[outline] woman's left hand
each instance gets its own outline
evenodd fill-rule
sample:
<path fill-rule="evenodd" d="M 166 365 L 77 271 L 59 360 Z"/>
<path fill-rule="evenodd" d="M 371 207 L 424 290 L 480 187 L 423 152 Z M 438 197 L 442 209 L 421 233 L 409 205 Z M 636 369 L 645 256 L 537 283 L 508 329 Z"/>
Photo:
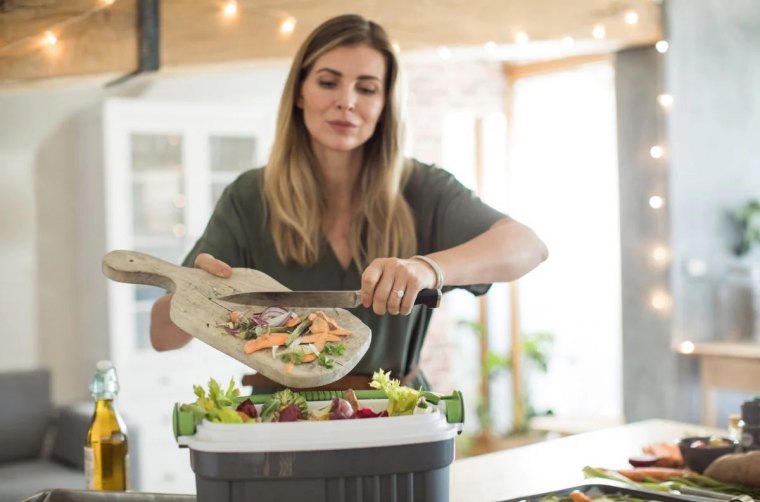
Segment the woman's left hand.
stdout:
<path fill-rule="evenodd" d="M 422 289 L 435 287 L 436 281 L 436 275 L 432 268 L 424 262 L 416 259 L 379 258 L 372 261 L 362 274 L 362 304 L 367 308 L 371 307 L 376 314 L 381 315 L 386 313 L 408 315 L 411 311 L 418 293 Z"/>

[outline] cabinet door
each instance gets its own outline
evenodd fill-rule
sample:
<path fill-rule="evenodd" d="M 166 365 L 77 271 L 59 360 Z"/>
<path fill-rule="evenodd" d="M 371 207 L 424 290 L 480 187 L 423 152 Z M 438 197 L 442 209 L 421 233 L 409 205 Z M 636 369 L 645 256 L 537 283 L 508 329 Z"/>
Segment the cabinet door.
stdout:
<path fill-rule="evenodd" d="M 222 190 L 242 172 L 265 163 L 270 149 L 275 113 L 272 104 L 250 109 L 142 102 L 122 99 L 107 102 L 103 115 L 107 248 L 136 250 L 179 264 L 203 231 Z M 194 492 L 194 477 L 185 451 L 178 448 L 172 436 L 171 411 L 174 402 L 193 402 L 193 384 L 207 386 L 210 377 L 226 385 L 232 377 L 239 386 L 242 375 L 250 371 L 237 361 L 196 340 L 179 350 L 157 353 L 151 347 L 149 334 L 150 312 L 154 301 L 166 292 L 160 288 L 109 281 L 109 316 L 111 357 L 117 368 L 121 384 L 118 405 L 128 423 L 139 430 L 135 442 L 139 486 L 132 488 L 144 491 Z"/>

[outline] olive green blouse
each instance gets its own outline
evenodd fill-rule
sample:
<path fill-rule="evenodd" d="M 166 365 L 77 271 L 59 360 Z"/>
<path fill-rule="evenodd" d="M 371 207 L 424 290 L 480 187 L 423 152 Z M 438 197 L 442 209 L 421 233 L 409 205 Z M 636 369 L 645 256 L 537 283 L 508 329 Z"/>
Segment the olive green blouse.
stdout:
<path fill-rule="evenodd" d="M 293 263 L 282 263 L 277 256 L 267 220 L 263 192 L 263 167 L 243 173 L 225 189 L 203 234 L 185 259 L 183 265 L 192 267 L 197 254 L 206 252 L 234 267 L 252 268 L 265 273 L 292 290 L 357 290 L 361 288 L 361 273 L 353 263 L 347 270 L 341 266 L 327 241 L 323 240 L 318 263 L 307 269 Z M 435 166 L 413 161 L 412 170 L 403 194 L 411 208 L 415 223 L 418 246 L 416 254 L 423 255 L 450 248 L 467 241 L 482 233 L 505 215 L 487 205 L 446 171 Z M 433 310 L 423 306 L 415 306 L 410 315 L 378 315 L 361 306 L 349 310 L 372 330 L 371 347 L 352 372 L 358 374 L 371 374 L 378 369 L 391 370 L 394 377 L 403 376 L 418 365 L 420 353 Z M 489 290 L 490 283 L 462 287 L 478 296 Z M 428 387 L 421 373 L 408 385 Z"/>

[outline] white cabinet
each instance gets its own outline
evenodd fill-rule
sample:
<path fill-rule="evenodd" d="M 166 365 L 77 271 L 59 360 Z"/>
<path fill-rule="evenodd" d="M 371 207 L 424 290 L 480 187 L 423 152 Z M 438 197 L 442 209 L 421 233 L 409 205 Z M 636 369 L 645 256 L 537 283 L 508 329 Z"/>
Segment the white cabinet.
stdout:
<path fill-rule="evenodd" d="M 236 107 L 175 103 L 157 103 L 125 99 L 105 101 L 101 118 L 105 199 L 106 248 L 136 250 L 179 264 L 204 229 L 215 203 L 224 187 L 243 171 L 266 163 L 271 146 L 276 112 L 274 100 Z M 159 288 L 108 281 L 108 318 L 111 354 L 121 382 L 121 391 L 117 402 L 126 419 L 138 429 L 134 468 L 140 470 L 138 490 L 183 493 L 195 492 L 194 479 L 186 451 L 178 448 L 172 435 L 171 410 L 175 402 L 193 400 L 192 384 L 206 385 L 211 376 L 226 384 L 232 376 L 238 384 L 246 368 L 235 360 L 195 340 L 181 350 L 158 353 L 151 348 L 149 337 L 149 316 L 153 301 L 165 292 Z"/>

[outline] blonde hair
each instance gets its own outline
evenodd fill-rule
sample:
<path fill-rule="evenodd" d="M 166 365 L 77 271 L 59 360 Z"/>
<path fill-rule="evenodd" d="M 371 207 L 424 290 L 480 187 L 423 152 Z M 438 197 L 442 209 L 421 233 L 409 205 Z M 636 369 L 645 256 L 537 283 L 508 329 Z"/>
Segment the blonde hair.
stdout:
<path fill-rule="evenodd" d="M 393 256 L 408 257 L 416 253 L 416 233 L 410 207 L 402 195 L 410 164 L 404 161 L 402 154 L 402 129 L 400 87 L 398 83 L 399 64 L 386 32 L 377 24 L 357 15 L 343 15 L 328 20 L 314 30 L 300 47 L 293 61 L 285 86 L 279 108 L 274 144 L 264 175 L 264 193 L 268 207 L 270 228 L 278 257 L 284 262 L 292 261 L 305 267 L 315 264 L 319 258 L 322 224 L 327 202 L 316 158 L 311 148 L 310 135 L 305 125 L 302 110 L 296 105 L 304 81 L 320 56 L 336 47 L 366 45 L 381 52 L 386 60 L 385 90 L 385 105 L 373 134 L 363 146 L 363 163 L 357 187 L 361 194 L 350 228 L 349 237 L 353 263 L 361 270 L 375 258 Z"/>

